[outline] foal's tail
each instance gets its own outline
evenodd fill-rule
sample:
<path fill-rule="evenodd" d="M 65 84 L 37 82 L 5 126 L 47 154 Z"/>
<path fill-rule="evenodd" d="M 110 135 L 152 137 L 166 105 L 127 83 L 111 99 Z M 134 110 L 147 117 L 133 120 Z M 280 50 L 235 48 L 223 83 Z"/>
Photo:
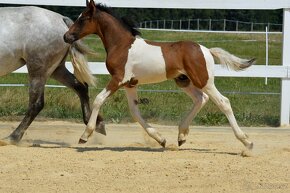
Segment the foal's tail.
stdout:
<path fill-rule="evenodd" d="M 208 50 L 210 50 L 211 54 L 219 60 L 221 64 L 225 65 L 230 69 L 232 69 L 236 71 L 242 70 L 249 67 L 253 64 L 255 63 L 256 59 L 254 58 L 249 60 L 245 59 L 242 59 L 233 55 L 226 51 L 220 48 L 212 48 Z"/>
<path fill-rule="evenodd" d="M 91 50 L 84 45 L 81 41 L 76 41 L 70 46 L 70 50 L 71 58 L 74 70 L 74 74 L 79 81 L 84 84 L 86 83 L 90 85 L 95 86 L 96 82 L 96 78 L 93 76 L 91 71 L 89 68 L 86 56 L 88 54 L 94 54 Z"/>

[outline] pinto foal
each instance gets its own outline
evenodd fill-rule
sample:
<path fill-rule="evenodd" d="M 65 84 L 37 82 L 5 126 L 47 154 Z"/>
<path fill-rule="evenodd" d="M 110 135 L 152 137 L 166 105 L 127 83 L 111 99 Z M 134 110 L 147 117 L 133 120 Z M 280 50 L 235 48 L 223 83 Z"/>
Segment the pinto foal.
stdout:
<path fill-rule="evenodd" d="M 239 128 L 231 107 L 229 100 L 220 93 L 216 88 L 214 84 L 214 57 L 220 60 L 220 62 L 235 70 L 240 70 L 249 67 L 255 60 L 249 60 L 241 59 L 219 48 L 213 48 L 209 49 L 196 43 L 188 41 L 162 43 L 145 40 L 139 37 L 139 32 L 124 20 L 118 18 L 113 15 L 110 9 L 101 4 L 96 4 L 92 1 L 88 2 L 86 8 L 64 36 L 66 42 L 71 43 L 90 34 L 95 34 L 100 37 L 107 53 L 106 66 L 111 75 L 111 79 L 108 84 L 97 96 L 93 104 L 93 108 L 91 116 L 86 128 L 78 143 L 85 143 L 93 132 L 96 125 L 96 118 L 103 103 L 110 96 L 121 87 L 125 88 L 127 98 L 130 110 L 134 119 L 139 122 L 149 135 L 157 141 L 161 146 L 165 147 L 166 143 L 166 139 L 153 128 L 144 121 L 140 114 L 138 106 L 137 87 L 140 84 L 147 84 L 160 82 L 169 79 L 174 79 L 177 85 L 192 99 L 195 104 L 187 116 L 179 125 L 178 144 L 181 145 L 185 142 L 189 131 L 189 126 L 195 116 L 210 98 L 220 109 L 227 117 L 236 137 L 249 149 L 253 148 L 253 143 L 248 140 L 248 136 Z"/>

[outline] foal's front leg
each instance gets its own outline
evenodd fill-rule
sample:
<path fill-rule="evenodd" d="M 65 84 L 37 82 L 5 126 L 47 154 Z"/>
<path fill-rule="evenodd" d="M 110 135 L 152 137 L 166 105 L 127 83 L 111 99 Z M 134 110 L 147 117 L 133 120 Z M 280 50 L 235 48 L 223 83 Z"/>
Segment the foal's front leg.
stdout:
<path fill-rule="evenodd" d="M 161 136 L 156 130 L 146 123 L 142 117 L 141 117 L 139 109 L 137 105 L 138 105 L 138 100 L 137 91 L 135 87 L 131 88 L 125 87 L 126 95 L 127 97 L 130 110 L 131 113 L 134 120 L 138 121 L 139 123 L 145 130 L 148 134 L 150 136 L 156 140 L 161 146 L 165 147 L 166 143 L 166 139 Z"/>
<path fill-rule="evenodd" d="M 87 124 L 89 120 L 91 114 L 91 110 L 89 102 L 88 87 L 88 85 L 84 84 L 77 80 L 75 76 L 67 70 L 63 62 L 53 73 L 51 76 L 55 79 L 74 91 L 79 97 L 81 103 L 81 107 L 83 115 L 83 120 L 85 124 Z M 106 135 L 105 124 L 101 115 L 98 115 L 96 125 L 96 132 Z"/>
<path fill-rule="evenodd" d="M 96 127 L 96 122 L 99 111 L 101 106 L 105 101 L 106 98 L 110 95 L 111 91 L 106 88 L 102 90 L 101 93 L 99 93 L 94 101 L 93 105 L 93 109 L 88 123 L 86 128 L 84 132 L 79 140 L 79 143 L 82 144 L 87 142 L 88 140 L 88 139 L 95 129 Z"/>
<path fill-rule="evenodd" d="M 79 141 L 80 144 L 86 143 L 96 127 L 96 122 L 100 108 L 107 98 L 108 97 L 114 93 L 115 91 L 119 89 L 119 86 L 120 88 L 119 82 L 116 78 L 112 78 L 112 79 L 106 87 L 98 94 L 93 103 L 92 112 L 88 123 L 86 128 Z"/>

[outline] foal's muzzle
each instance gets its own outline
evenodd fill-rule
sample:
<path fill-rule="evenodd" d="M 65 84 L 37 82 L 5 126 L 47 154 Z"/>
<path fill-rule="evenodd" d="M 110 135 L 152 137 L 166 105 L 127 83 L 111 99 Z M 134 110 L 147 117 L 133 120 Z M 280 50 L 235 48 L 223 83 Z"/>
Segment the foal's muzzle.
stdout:
<path fill-rule="evenodd" d="M 64 36 L 64 41 L 67 43 L 71 44 L 78 39 L 75 34 L 65 33 Z"/>

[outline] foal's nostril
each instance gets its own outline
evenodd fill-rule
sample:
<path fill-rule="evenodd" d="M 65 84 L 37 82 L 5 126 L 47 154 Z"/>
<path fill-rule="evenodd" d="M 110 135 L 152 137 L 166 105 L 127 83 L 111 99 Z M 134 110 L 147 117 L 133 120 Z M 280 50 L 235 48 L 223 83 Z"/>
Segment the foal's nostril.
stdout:
<path fill-rule="evenodd" d="M 63 38 L 66 43 L 68 43 L 68 37 L 67 36 L 69 35 L 65 34 L 64 34 Z"/>
<path fill-rule="evenodd" d="M 66 43 L 70 43 L 70 44 L 74 42 L 76 38 L 75 37 L 73 34 L 65 33 L 63 38 Z"/>

